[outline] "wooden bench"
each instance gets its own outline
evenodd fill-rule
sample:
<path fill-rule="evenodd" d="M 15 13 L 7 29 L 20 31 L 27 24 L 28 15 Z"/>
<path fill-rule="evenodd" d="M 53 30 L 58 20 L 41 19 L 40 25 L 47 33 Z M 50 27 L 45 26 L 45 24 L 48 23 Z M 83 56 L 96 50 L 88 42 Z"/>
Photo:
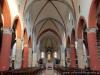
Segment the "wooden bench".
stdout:
<path fill-rule="evenodd" d="M 43 68 L 35 67 L 33 68 L 29 68 L 19 69 L 11 70 L 0 72 L 0 75 L 36 75 L 40 73 L 40 72 L 44 70 Z"/>
<path fill-rule="evenodd" d="M 57 66 L 53 68 L 62 75 L 100 75 L 100 72 L 99 71 L 95 71 L 87 69 L 83 69 L 73 68 L 63 67 Z"/>

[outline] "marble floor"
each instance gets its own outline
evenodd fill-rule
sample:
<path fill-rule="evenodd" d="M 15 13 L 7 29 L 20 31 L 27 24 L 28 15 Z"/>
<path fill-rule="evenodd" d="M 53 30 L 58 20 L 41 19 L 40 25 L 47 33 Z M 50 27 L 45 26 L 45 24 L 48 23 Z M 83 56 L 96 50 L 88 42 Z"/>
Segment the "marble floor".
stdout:
<path fill-rule="evenodd" d="M 41 73 L 39 74 L 42 75 L 60 75 L 60 74 L 53 70 L 46 70 Z"/>
<path fill-rule="evenodd" d="M 47 63 L 46 66 L 46 70 L 45 70 L 39 75 L 60 75 L 60 74 L 56 72 L 53 68 L 53 64 L 51 63 Z"/>

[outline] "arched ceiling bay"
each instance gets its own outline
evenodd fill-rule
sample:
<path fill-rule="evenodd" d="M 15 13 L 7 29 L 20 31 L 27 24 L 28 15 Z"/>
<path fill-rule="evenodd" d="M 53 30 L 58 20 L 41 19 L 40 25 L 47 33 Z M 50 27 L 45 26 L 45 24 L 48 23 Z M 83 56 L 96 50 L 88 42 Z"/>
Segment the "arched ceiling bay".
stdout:
<path fill-rule="evenodd" d="M 42 51 L 46 50 L 46 48 L 51 47 L 54 50 L 56 51 L 60 49 L 59 47 L 60 47 L 61 43 L 60 43 L 60 39 L 55 34 L 51 34 L 52 32 L 49 31 L 49 32 L 46 32 L 46 34 L 43 35 L 43 36 L 40 38 L 40 49 Z M 49 33 L 50 35 L 48 35 Z M 49 38 L 48 37 L 49 36 Z M 48 36 L 47 35 L 48 35 Z"/>
<path fill-rule="evenodd" d="M 26 17 L 27 15 L 25 14 L 29 13 L 29 17 L 30 21 L 29 21 L 31 25 L 32 32 L 36 32 L 35 33 L 37 36 L 38 37 L 42 36 L 44 34 L 46 33 L 41 34 L 43 33 L 42 32 L 49 30 L 53 31 L 58 35 L 57 37 L 61 39 L 63 33 L 66 33 L 67 24 L 67 20 L 69 20 L 69 15 L 70 13 L 73 14 L 72 5 L 71 6 L 71 1 L 67 0 L 33 0 L 27 8 L 24 15 Z"/>
<path fill-rule="evenodd" d="M 60 36 L 62 36 L 62 33 L 65 31 L 64 28 L 60 22 L 52 18 L 45 18 L 47 19 L 43 19 L 40 24 L 40 21 L 39 24 L 36 25 L 36 34 L 38 35 L 43 31 L 47 29 L 51 29 L 56 31 L 59 35 Z"/>
<path fill-rule="evenodd" d="M 56 40 L 57 38 L 61 45 L 62 43 L 62 42 L 61 38 L 57 32 L 51 29 L 47 29 L 43 31 L 42 31 L 38 37 L 37 38 L 37 44 L 40 39 L 41 41 L 41 37 L 45 36 L 44 35 L 48 37 L 48 38 L 53 37 L 50 35 L 54 35 L 56 38 Z"/>

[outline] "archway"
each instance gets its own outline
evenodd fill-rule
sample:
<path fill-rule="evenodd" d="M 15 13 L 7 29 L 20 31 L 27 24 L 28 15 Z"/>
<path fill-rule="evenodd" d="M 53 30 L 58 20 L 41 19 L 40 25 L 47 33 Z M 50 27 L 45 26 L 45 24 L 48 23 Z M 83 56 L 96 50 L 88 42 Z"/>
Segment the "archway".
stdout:
<path fill-rule="evenodd" d="M 49 28 L 48 28 L 44 30 L 38 35 L 37 40 L 38 38 L 37 42 L 38 40 L 37 45 L 38 49 L 37 47 L 38 58 L 39 64 L 41 63 L 42 64 L 46 64 L 53 63 L 53 65 L 60 64 L 61 54 L 61 42 L 62 44 L 61 38 L 57 32 L 53 29 Z M 40 57 L 39 55 L 40 53 Z"/>
<path fill-rule="evenodd" d="M 0 8 L 1 6 L 3 19 L 3 28 L 2 25 L 0 26 L 2 27 L 3 35 L 2 34 L 0 35 L 4 38 L 2 38 L 2 42 L 0 54 L 0 61 L 1 59 L 0 64 L 0 71 L 8 70 L 9 68 L 9 60 L 11 49 L 11 37 L 12 39 L 11 34 L 12 34 L 11 31 L 11 16 L 9 6 L 7 0 L 2 0 L 1 3 Z M 1 14 L 0 12 L 0 16 L 1 18 Z M 2 33 L 2 32 L 1 31 L 1 33 Z M 5 42 L 6 42 L 6 43 L 5 44 Z"/>
<path fill-rule="evenodd" d="M 87 30 L 86 32 L 87 28 L 86 22 L 84 18 L 84 17 L 81 16 L 79 19 L 78 27 L 77 32 L 78 48 L 77 51 L 78 55 L 77 53 L 78 57 L 78 65 L 79 67 L 85 69 L 83 68 L 88 68 L 89 67 L 88 64 L 89 64 L 88 61 L 89 57 L 88 59 L 89 53 L 88 49 L 87 36 Z M 81 58 L 80 56 L 81 54 Z M 81 64 L 81 65 L 80 66 L 80 64 Z"/>
<path fill-rule="evenodd" d="M 85 21 L 84 20 L 83 26 L 84 24 L 83 29 L 83 45 L 84 55 L 85 57 L 83 58 L 87 58 L 85 60 L 86 62 L 85 67 L 89 69 L 90 69 L 90 67 L 89 63 L 90 65 L 89 60 L 89 53 L 88 44 L 87 33 L 86 29 L 87 31 L 87 29 Z"/>
<path fill-rule="evenodd" d="M 2 11 L 4 18 L 4 28 L 10 28 L 11 26 L 11 16 L 9 7 L 8 2 L 7 0 L 3 0 L 2 2 L 2 6 L 0 7 L 2 7 Z"/>
<path fill-rule="evenodd" d="M 29 51 L 28 46 L 29 48 L 28 43 L 28 36 L 26 28 L 24 30 L 24 44 L 23 55 L 22 54 L 23 60 L 23 65 L 22 63 L 23 67 L 23 68 L 27 68 L 28 66 L 28 57 Z"/>
<path fill-rule="evenodd" d="M 66 54 L 67 58 L 66 57 L 67 61 L 67 67 L 70 67 L 71 63 L 71 56 L 70 58 L 71 54 L 70 51 L 71 53 L 70 44 L 70 39 L 68 35 L 67 42 L 67 52 L 66 50 L 67 56 Z"/>
<path fill-rule="evenodd" d="M 22 63 L 22 46 L 21 33 L 22 35 L 21 23 L 19 17 L 17 17 L 19 16 L 15 17 L 15 19 L 13 23 L 12 30 L 12 35 L 11 48 L 12 52 L 11 50 L 11 62 L 10 69 L 16 69 L 21 68 L 21 63 L 22 65 L 21 61 Z M 20 56 L 20 60 L 19 58 Z M 19 62 L 19 63 L 18 64 L 18 62 Z"/>
<path fill-rule="evenodd" d="M 77 57 L 75 45 L 75 30 L 73 28 L 71 35 L 71 67 L 77 67 L 78 66 L 78 62 Z"/>
<path fill-rule="evenodd" d="M 16 52 L 16 37 L 17 39 L 16 35 L 16 31 L 18 20 L 19 19 L 15 19 L 12 29 L 13 31 L 12 30 L 12 35 L 11 48 L 12 52 L 11 50 L 11 58 L 10 69 L 14 69 L 15 56 Z"/>

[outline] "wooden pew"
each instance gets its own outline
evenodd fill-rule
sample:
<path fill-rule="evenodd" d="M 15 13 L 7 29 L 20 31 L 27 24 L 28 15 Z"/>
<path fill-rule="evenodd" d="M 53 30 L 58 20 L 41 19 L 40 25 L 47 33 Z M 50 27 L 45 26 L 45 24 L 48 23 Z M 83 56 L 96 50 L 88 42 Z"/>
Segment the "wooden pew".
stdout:
<path fill-rule="evenodd" d="M 36 67 L 32 68 L 28 68 L 20 69 L 10 70 L 2 72 L 0 72 L 0 75 L 36 75 L 45 69 L 37 67 Z"/>
<path fill-rule="evenodd" d="M 62 75 L 100 75 L 100 71 L 95 71 L 88 69 L 84 69 L 74 68 L 64 67 L 58 66 L 54 66 L 54 69 Z"/>

